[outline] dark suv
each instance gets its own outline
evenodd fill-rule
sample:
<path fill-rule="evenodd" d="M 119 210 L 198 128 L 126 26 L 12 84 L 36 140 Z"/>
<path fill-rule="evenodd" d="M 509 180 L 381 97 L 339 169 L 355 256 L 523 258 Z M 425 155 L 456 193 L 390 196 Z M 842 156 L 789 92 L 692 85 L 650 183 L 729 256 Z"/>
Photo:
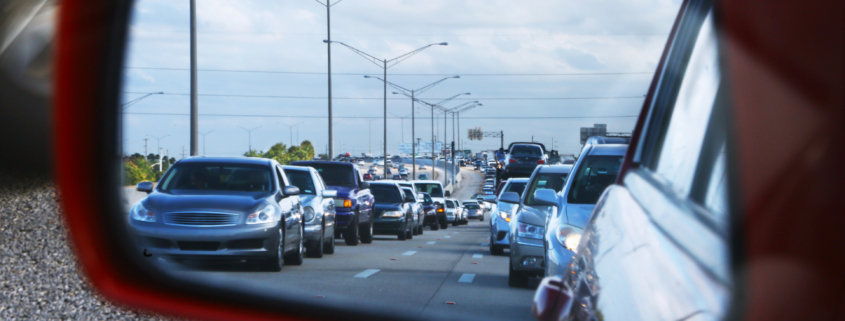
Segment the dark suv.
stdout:
<path fill-rule="evenodd" d="M 313 167 L 318 171 L 329 189 L 338 191 L 335 199 L 336 219 L 335 237 L 343 236 L 347 245 L 357 245 L 359 241 L 365 244 L 371 243 L 373 239 L 373 223 L 372 217 L 374 199 L 369 190 L 369 183 L 364 181 L 363 177 L 354 163 L 323 161 L 296 161 L 291 165 Z"/>
<path fill-rule="evenodd" d="M 544 145 L 539 143 L 521 142 L 515 142 L 510 144 L 505 156 L 502 175 L 502 180 L 512 177 L 529 177 L 537 166 L 545 164 L 547 160 L 545 152 L 546 150 Z"/>

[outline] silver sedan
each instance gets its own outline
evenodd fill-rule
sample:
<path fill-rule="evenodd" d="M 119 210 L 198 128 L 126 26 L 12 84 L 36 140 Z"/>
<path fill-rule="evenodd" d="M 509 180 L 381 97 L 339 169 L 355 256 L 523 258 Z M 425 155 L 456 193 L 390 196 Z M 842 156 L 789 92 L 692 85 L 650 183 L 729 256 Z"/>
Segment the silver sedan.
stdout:
<path fill-rule="evenodd" d="M 303 209 L 304 235 L 306 240 L 307 256 L 317 258 L 321 258 L 325 254 L 334 254 L 335 225 L 336 213 L 333 200 L 337 195 L 337 191 L 329 190 L 319 174 L 313 167 L 289 166 L 283 166 L 285 173 L 292 185 L 300 188 L 300 198 Z"/>

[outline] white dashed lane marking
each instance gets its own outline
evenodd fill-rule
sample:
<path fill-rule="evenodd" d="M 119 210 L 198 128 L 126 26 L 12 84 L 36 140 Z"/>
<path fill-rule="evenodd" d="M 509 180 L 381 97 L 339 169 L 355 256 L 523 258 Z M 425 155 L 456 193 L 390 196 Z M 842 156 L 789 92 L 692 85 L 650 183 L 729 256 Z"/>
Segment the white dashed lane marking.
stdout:
<path fill-rule="evenodd" d="M 379 269 L 368 269 L 354 276 L 356 278 L 366 278 L 380 271 Z"/>
<path fill-rule="evenodd" d="M 401 255 L 408 256 L 412 255 L 418 252 L 416 251 L 408 251 L 404 253 Z"/>
<path fill-rule="evenodd" d="M 460 278 L 458 281 L 460 283 L 472 283 L 473 279 L 474 281 L 475 274 L 464 273 Z"/>
<path fill-rule="evenodd" d="M 446 236 L 443 237 L 445 238 L 451 238 L 451 236 L 450 235 L 446 235 Z"/>
<path fill-rule="evenodd" d="M 436 242 L 434 241 L 429 241 L 431 242 L 427 242 L 427 244 L 436 244 Z"/>
<path fill-rule="evenodd" d="M 483 255 L 481 254 L 473 254 L 473 258 L 483 258 Z"/>

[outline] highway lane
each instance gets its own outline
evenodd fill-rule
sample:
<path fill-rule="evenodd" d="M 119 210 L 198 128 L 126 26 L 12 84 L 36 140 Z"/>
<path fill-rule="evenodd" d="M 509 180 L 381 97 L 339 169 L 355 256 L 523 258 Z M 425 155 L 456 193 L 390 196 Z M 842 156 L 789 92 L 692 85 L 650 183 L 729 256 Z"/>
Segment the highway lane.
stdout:
<path fill-rule="evenodd" d="M 473 220 L 467 225 L 432 231 L 426 227 L 425 234 L 406 241 L 398 241 L 395 236 L 377 236 L 372 244 L 347 246 L 341 241 L 336 241 L 336 253 L 320 259 L 306 259 L 302 266 L 285 266 L 281 272 L 263 272 L 255 265 L 248 263 L 206 264 L 188 263 L 181 265 L 161 263 L 181 270 L 176 275 L 223 285 L 275 292 L 337 304 L 351 304 L 368 309 L 393 312 L 403 315 L 430 319 L 529 320 L 533 290 L 509 288 L 507 284 L 508 256 L 491 256 L 487 244 L 490 224 Z M 461 199 L 469 198 L 479 190 L 482 179 L 479 173 L 465 169 L 466 184 L 454 194 Z"/>

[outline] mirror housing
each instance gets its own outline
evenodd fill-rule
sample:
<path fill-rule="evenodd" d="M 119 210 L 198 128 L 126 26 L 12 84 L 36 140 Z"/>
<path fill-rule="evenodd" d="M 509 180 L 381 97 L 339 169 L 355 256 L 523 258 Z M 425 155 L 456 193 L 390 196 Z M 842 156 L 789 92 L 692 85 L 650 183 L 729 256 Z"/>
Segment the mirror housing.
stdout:
<path fill-rule="evenodd" d="M 321 192 L 321 196 L 325 198 L 336 198 L 337 196 L 337 191 L 333 190 L 324 190 Z"/>
<path fill-rule="evenodd" d="M 361 189 L 366 189 L 370 188 L 370 184 L 368 182 L 364 181 L 362 181 L 359 186 L 360 186 Z M 376 176 L 374 176 L 373 179 L 376 180 Z"/>
<path fill-rule="evenodd" d="M 413 195 L 407 194 L 406 193 L 404 201 L 407 202 L 417 202 L 417 199 Z"/>
<path fill-rule="evenodd" d="M 535 205 L 548 206 L 558 206 L 558 198 L 557 194 L 554 190 L 548 189 L 537 189 L 534 194 L 534 201 Z"/>
<path fill-rule="evenodd" d="M 446 196 L 444 197 L 451 197 L 451 192 L 447 190 L 444 195 Z"/>
<path fill-rule="evenodd" d="M 140 192 L 144 192 L 148 194 L 152 193 L 153 187 L 153 183 L 149 181 L 145 181 L 138 183 L 136 186 L 136 190 Z"/>
<path fill-rule="evenodd" d="M 298 187 L 291 185 L 289 186 L 285 186 L 283 189 L 283 194 L 286 196 L 295 196 L 300 194 L 300 191 Z"/>
<path fill-rule="evenodd" d="M 497 199 L 501 202 L 516 204 L 520 203 L 520 198 L 518 194 L 514 192 L 505 192 Z"/>
<path fill-rule="evenodd" d="M 497 197 L 494 195 L 486 195 L 488 196 L 484 196 L 483 200 L 486 202 L 495 203 L 497 201 Z"/>

